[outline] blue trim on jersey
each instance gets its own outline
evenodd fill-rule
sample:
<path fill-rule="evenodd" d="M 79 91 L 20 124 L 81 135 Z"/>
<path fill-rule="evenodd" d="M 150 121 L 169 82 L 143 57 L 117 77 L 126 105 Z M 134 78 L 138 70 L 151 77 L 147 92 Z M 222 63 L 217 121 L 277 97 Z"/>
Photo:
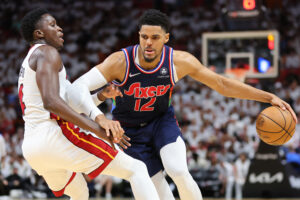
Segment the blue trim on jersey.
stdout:
<path fill-rule="evenodd" d="M 170 48 L 169 53 L 169 64 L 170 76 L 170 80 L 173 86 L 175 85 L 174 75 L 173 68 L 173 50 L 174 49 Z"/>
<path fill-rule="evenodd" d="M 126 68 L 124 80 L 120 83 L 116 81 L 113 80 L 112 83 L 118 86 L 122 86 L 127 82 L 129 70 L 130 64 L 129 56 L 127 50 L 128 49 L 122 49 L 122 50 L 125 55 L 126 64 Z"/>
<path fill-rule="evenodd" d="M 116 107 L 112 109 L 113 118 L 119 121 L 123 127 L 134 127 L 149 123 L 156 118 L 162 116 L 167 111 L 170 106 L 170 101 L 174 84 L 172 74 L 172 64 L 170 60 L 172 57 L 171 48 L 165 45 L 161 54 L 161 63 L 155 66 L 154 70 L 147 71 L 145 70 L 141 71 L 135 63 L 134 61 L 135 53 L 138 53 L 138 45 L 126 47 L 129 58 L 128 76 L 126 83 L 119 88 L 123 95 L 123 97 L 116 97 Z"/>
<path fill-rule="evenodd" d="M 164 62 L 165 58 L 165 47 L 163 47 L 162 54 L 160 61 L 157 66 L 153 69 L 151 70 L 147 70 L 143 69 L 140 65 L 135 62 L 136 54 L 138 51 L 138 49 L 139 45 L 136 45 L 133 49 L 133 56 L 134 56 L 133 58 L 135 66 L 142 72 L 148 74 L 154 73 L 160 69 Z"/>

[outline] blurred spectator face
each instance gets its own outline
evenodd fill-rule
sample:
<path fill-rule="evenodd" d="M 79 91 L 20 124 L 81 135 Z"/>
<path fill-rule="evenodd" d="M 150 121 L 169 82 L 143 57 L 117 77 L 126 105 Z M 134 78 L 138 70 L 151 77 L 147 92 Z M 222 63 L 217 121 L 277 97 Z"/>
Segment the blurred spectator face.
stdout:
<path fill-rule="evenodd" d="M 140 48 L 142 52 L 144 58 L 146 62 L 152 62 L 161 58 L 158 56 L 161 55 L 162 50 L 165 43 L 168 42 L 169 38 L 169 33 L 166 33 L 160 26 L 144 25 L 143 25 L 140 30 L 139 32 Z"/>
<path fill-rule="evenodd" d="M 241 161 L 244 162 L 247 158 L 246 154 L 242 153 L 240 156 Z"/>

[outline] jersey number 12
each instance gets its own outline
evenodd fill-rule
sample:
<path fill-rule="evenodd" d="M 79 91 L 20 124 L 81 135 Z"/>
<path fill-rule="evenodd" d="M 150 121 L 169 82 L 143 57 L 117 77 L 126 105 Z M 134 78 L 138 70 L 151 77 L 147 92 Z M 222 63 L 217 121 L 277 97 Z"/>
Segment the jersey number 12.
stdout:
<path fill-rule="evenodd" d="M 137 99 L 135 102 L 134 112 L 135 111 L 153 111 L 154 109 L 154 107 L 150 107 L 155 103 L 156 99 L 156 97 L 152 97 L 148 102 L 141 106 L 140 103 L 141 105 L 141 99 Z"/>

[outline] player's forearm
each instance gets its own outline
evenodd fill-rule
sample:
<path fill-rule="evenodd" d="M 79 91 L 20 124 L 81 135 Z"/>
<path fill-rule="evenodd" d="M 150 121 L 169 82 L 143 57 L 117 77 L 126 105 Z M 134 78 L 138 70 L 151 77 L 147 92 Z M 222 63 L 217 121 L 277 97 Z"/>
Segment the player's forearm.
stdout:
<path fill-rule="evenodd" d="M 104 102 L 106 99 L 101 93 L 101 92 L 102 91 L 98 92 L 92 95 L 92 98 L 95 105 L 97 106 Z"/>
<path fill-rule="evenodd" d="M 66 100 L 71 107 L 77 112 L 86 114 L 89 117 L 94 120 L 98 115 L 103 114 L 98 108 L 96 105 L 97 103 L 95 99 L 93 99 L 86 85 L 79 81 L 76 81 L 72 84 L 68 85 L 67 89 L 66 90 Z"/>
<path fill-rule="evenodd" d="M 53 102 L 51 103 L 47 103 L 45 107 L 47 110 L 55 114 L 61 118 L 78 126 L 94 133 L 101 138 L 106 140 L 109 138 L 107 138 L 104 130 L 95 122 L 90 119 L 85 117 L 81 115 L 76 112 L 70 107 L 59 97 L 54 99 L 49 99 L 49 102 Z"/>
<path fill-rule="evenodd" d="M 270 103 L 274 96 L 274 94 L 260 90 L 251 86 L 232 79 L 224 78 L 223 81 L 223 86 L 220 92 L 224 96 L 236 98 L 253 100 L 261 102 Z"/>

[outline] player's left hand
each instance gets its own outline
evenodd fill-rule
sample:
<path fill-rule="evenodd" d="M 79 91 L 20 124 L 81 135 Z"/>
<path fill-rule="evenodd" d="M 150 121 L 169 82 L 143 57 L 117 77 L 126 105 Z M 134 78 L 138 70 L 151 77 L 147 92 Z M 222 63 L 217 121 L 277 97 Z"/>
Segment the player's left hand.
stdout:
<path fill-rule="evenodd" d="M 118 143 L 120 142 L 123 136 L 124 132 L 124 131 L 119 122 L 117 121 L 111 120 L 106 118 L 104 114 L 103 114 L 96 116 L 95 120 L 104 130 L 105 128 L 106 134 L 108 137 L 111 136 L 113 137 L 113 142 Z"/>
<path fill-rule="evenodd" d="M 287 110 L 291 113 L 293 118 L 296 123 L 297 123 L 297 117 L 295 113 L 289 104 L 281 99 L 275 95 L 273 95 L 273 96 L 270 103 L 274 106 L 278 106 L 283 110 Z"/>
<path fill-rule="evenodd" d="M 128 137 L 124 134 L 122 138 L 119 143 L 119 146 L 120 144 L 121 148 L 126 149 L 131 146 L 130 142 L 129 144 L 130 138 Z"/>
<path fill-rule="evenodd" d="M 113 84 L 108 84 L 107 86 L 100 91 L 99 90 L 98 97 L 101 101 L 103 101 L 108 98 L 114 98 L 118 96 L 123 97 L 123 95 L 121 91 L 120 91 L 118 87 Z"/>

